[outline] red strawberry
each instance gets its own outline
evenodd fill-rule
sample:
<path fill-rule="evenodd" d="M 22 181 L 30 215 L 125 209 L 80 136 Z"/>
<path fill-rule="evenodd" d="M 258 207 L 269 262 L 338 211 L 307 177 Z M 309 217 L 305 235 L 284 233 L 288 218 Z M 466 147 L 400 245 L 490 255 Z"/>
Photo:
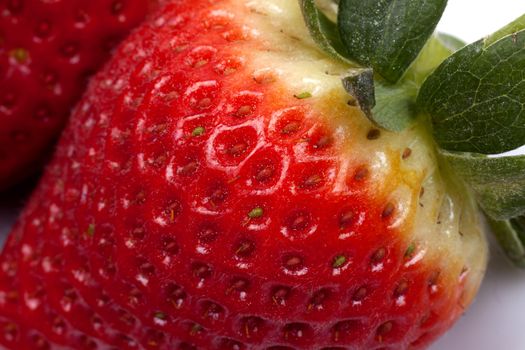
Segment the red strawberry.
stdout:
<path fill-rule="evenodd" d="M 2 255 L 0 279 L 0 344 L 11 349 L 63 348 L 170 349 L 422 349 L 451 326 L 471 302 L 480 284 L 486 261 L 486 247 L 470 192 L 443 166 L 438 166 L 436 148 L 425 126 L 414 126 L 397 133 L 376 129 L 342 88 L 339 75 L 349 68 L 318 51 L 303 24 L 299 6 L 292 0 L 181 0 L 173 1 L 122 44 L 106 68 L 94 78 L 78 108 L 40 185 L 14 229 Z"/>
<path fill-rule="evenodd" d="M 47 1 L 35 0 L 7 0 L 0 3 L 0 116 L 2 122 L 0 129 L 0 189 L 5 188 L 38 168 L 64 124 L 72 106 L 77 102 L 85 87 L 86 78 L 99 68 L 108 57 L 113 46 L 144 18 L 147 11 L 149 0 L 94 0 L 90 1 L 72 0 Z"/>

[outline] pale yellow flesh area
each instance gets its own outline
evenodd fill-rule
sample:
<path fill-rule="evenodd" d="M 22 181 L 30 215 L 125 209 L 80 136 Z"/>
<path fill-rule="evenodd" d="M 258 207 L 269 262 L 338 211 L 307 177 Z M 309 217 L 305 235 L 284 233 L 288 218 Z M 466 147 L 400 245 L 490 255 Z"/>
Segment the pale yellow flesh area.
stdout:
<path fill-rule="evenodd" d="M 306 92 L 312 94 L 311 100 L 319 114 L 314 117 L 325 116 L 334 129 L 343 153 L 348 156 L 341 160 L 341 173 L 336 176 L 341 183 L 334 185 L 334 191 L 344 188 L 345 171 L 364 165 L 371 169 L 373 194 L 386 201 L 396 203 L 397 218 L 393 224 L 397 226 L 407 244 L 415 243 L 419 251 L 408 264 L 428 263 L 440 268 L 453 285 L 458 282 L 453 279 L 465 278 L 466 287 L 462 302 L 465 306 L 469 304 L 476 293 L 485 271 L 487 259 L 487 247 L 479 212 L 471 197 L 462 185 L 438 163 L 433 143 L 430 136 L 423 126 L 416 126 L 399 133 L 382 131 L 379 139 L 371 141 L 366 138 L 367 132 L 375 126 L 357 108 L 348 106 L 349 96 L 342 87 L 341 76 L 348 67 L 336 62 L 319 50 L 311 38 L 303 21 L 297 0 L 237 0 L 228 5 L 230 14 L 243 19 L 246 32 L 260 41 L 262 45 L 259 51 L 250 53 L 249 67 L 255 73 L 270 71 L 286 84 L 288 89 L 299 94 Z M 411 151 L 411 156 L 403 160 L 402 155 L 408 147 Z"/>

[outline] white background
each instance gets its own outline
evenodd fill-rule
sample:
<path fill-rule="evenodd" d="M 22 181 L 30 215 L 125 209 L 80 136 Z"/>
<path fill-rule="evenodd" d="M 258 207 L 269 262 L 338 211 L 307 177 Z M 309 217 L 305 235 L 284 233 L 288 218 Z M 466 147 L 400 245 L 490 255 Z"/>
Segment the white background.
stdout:
<path fill-rule="evenodd" d="M 486 279 L 474 304 L 452 330 L 433 346 L 430 350 L 525 350 L 525 271 L 518 270 L 510 266 L 497 248 L 493 248 L 491 261 Z M 449 0 L 448 8 L 438 30 L 456 35 L 465 40 L 471 42 L 491 33 L 525 12 L 525 0 Z M 15 213 L 14 204 L 0 200 L 0 237 L 6 235 Z"/>

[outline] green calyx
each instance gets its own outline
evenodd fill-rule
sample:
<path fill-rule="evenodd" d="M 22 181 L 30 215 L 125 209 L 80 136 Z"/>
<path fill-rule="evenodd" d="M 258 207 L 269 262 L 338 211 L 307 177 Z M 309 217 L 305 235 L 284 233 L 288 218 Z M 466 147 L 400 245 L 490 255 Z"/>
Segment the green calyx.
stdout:
<path fill-rule="evenodd" d="M 500 220 L 505 220 L 513 218 L 525 213 L 525 156 L 494 157 L 490 157 L 480 154 L 449 152 L 441 150 L 441 155 L 453 169 L 456 175 L 460 177 L 468 184 L 475 194 L 480 205 L 484 210 L 486 214 L 495 219 Z"/>
<path fill-rule="evenodd" d="M 525 216 L 521 216 L 514 219 L 502 221 L 495 220 L 489 217 L 487 219 L 496 239 L 504 251 L 511 262 L 516 266 L 521 268 L 525 268 Z"/>
<path fill-rule="evenodd" d="M 446 6 L 446 0 L 429 0 L 425 1 L 417 0 L 341 0 L 339 4 L 338 19 L 338 27 L 341 38 L 351 57 L 356 61 L 367 66 L 371 67 L 390 83 L 396 83 L 416 58 L 428 39 L 432 34 Z"/>
<path fill-rule="evenodd" d="M 525 268 L 525 155 L 509 156 L 500 153 L 515 150 L 525 144 L 525 15 L 488 37 L 464 47 L 446 60 L 426 79 L 420 90 L 417 103 L 421 111 L 428 116 L 432 124 L 433 134 L 441 154 L 456 174 L 469 186 L 486 215 L 496 238 L 510 260 L 517 266 Z"/>
<path fill-rule="evenodd" d="M 321 11 L 316 0 L 299 0 L 305 22 L 313 39 L 322 50 L 333 58 L 347 65 L 350 69 L 343 78 L 343 85 L 356 103 L 373 123 L 382 128 L 392 131 L 401 131 L 414 123 L 417 118 L 416 98 L 418 90 L 424 78 L 457 49 L 459 40 L 442 34 L 432 34 L 446 5 L 446 0 L 405 0 L 401 1 L 383 0 L 338 0 L 338 11 L 336 15 L 328 16 Z M 324 4 L 329 3 L 336 4 L 334 0 L 324 0 Z M 337 23 L 329 18 L 337 16 Z"/>
<path fill-rule="evenodd" d="M 434 73 L 427 78 L 420 90 L 418 101 L 420 108 L 432 118 L 434 138 L 441 148 L 452 151 L 467 152 L 475 152 L 485 154 L 496 154 L 513 150 L 524 144 L 525 136 L 525 29 L 507 36 L 487 46 L 482 39 L 460 50 L 438 67 Z"/>
<path fill-rule="evenodd" d="M 472 191 L 488 218 L 499 242 L 509 257 L 516 265 L 525 267 L 525 156 L 493 156 L 519 148 L 525 144 L 525 15 L 486 38 L 468 45 L 452 36 L 434 32 L 448 0 L 299 0 L 310 34 L 321 50 L 348 66 L 348 72 L 342 76 L 342 85 L 352 98 L 350 102 L 361 109 L 364 115 L 379 127 L 390 131 L 399 132 L 418 122 L 428 125 L 433 135 L 440 158 L 448 164 L 452 170 Z M 330 4 L 335 13 L 323 13 L 318 6 L 321 1 Z"/>

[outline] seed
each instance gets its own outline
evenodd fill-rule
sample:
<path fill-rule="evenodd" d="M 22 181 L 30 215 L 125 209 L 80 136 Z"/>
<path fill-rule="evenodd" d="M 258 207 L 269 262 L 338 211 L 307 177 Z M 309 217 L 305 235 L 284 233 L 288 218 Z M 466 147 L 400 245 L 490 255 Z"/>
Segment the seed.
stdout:
<path fill-rule="evenodd" d="M 312 94 L 309 92 L 306 91 L 298 94 L 295 94 L 294 97 L 298 99 L 306 99 L 312 97 Z"/>
<path fill-rule="evenodd" d="M 198 237 L 199 242 L 206 244 L 213 243 L 219 236 L 220 235 L 216 227 L 210 225 L 206 225 L 201 228 L 197 235 Z"/>
<path fill-rule="evenodd" d="M 242 326 L 241 327 L 243 331 L 246 338 L 251 338 L 252 335 L 255 335 L 263 331 L 264 321 L 264 320 L 258 317 L 252 316 L 251 317 L 247 317 L 242 320 L 241 322 Z"/>
<path fill-rule="evenodd" d="M 391 217 L 395 209 L 395 206 L 390 201 L 385 207 L 382 213 L 382 218 L 385 219 Z"/>
<path fill-rule="evenodd" d="M 299 231 L 304 230 L 309 227 L 309 225 L 311 221 L 311 217 L 309 213 L 305 211 L 300 211 L 293 213 L 288 219 L 288 225 L 287 225 L 291 230 L 295 231 Z"/>
<path fill-rule="evenodd" d="M 356 99 L 351 99 L 347 101 L 347 105 L 353 107 L 357 107 L 358 105 L 358 103 Z"/>
<path fill-rule="evenodd" d="M 210 277 L 212 273 L 212 271 L 211 267 L 205 264 L 201 263 L 195 263 L 192 268 L 194 276 L 200 279 L 204 279 Z"/>
<path fill-rule="evenodd" d="M 123 5 L 122 1 L 114 1 L 112 5 L 111 10 L 114 15 L 118 15 L 122 10 L 123 9 Z"/>
<path fill-rule="evenodd" d="M 93 224 L 89 224 L 88 228 L 86 232 L 88 236 L 92 237 L 94 235 L 95 231 L 95 225 Z"/>
<path fill-rule="evenodd" d="M 378 129 L 372 129 L 368 132 L 367 137 L 367 139 L 370 140 L 375 140 L 379 138 L 381 134 L 380 130 Z"/>
<path fill-rule="evenodd" d="M 255 245 L 252 241 L 246 240 L 244 240 L 240 242 L 235 251 L 235 253 L 238 257 L 243 258 L 247 258 L 252 255 L 255 250 Z"/>
<path fill-rule="evenodd" d="M 265 166 L 265 167 L 259 170 L 256 175 L 255 178 L 257 181 L 262 182 L 269 180 L 273 175 L 274 174 L 274 170 L 273 168 L 269 166 Z"/>
<path fill-rule="evenodd" d="M 355 214 L 352 210 L 347 210 L 340 215 L 339 221 L 339 225 L 340 229 L 344 229 L 351 225 L 354 222 Z"/>
<path fill-rule="evenodd" d="M 371 260 L 374 263 L 378 263 L 382 261 L 385 258 L 386 254 L 386 249 L 384 248 L 380 248 L 372 255 Z"/>
<path fill-rule="evenodd" d="M 335 257 L 332 264 L 333 268 L 339 268 L 345 264 L 347 260 L 347 258 L 343 255 L 339 255 Z"/>
<path fill-rule="evenodd" d="M 415 251 L 416 247 L 415 243 L 411 243 L 405 252 L 404 257 L 407 258 L 411 258 L 413 255 Z"/>
<path fill-rule="evenodd" d="M 330 290 L 326 289 L 321 289 L 314 294 L 310 300 L 308 307 L 309 311 L 313 309 L 314 307 L 318 309 L 321 309 L 330 296 Z"/>
<path fill-rule="evenodd" d="M 194 137 L 203 135 L 205 131 L 205 128 L 201 126 L 199 126 L 195 128 L 192 132 L 192 136 Z"/>
<path fill-rule="evenodd" d="M 379 339 L 382 341 L 382 336 L 392 331 L 393 326 L 393 322 L 391 321 L 389 321 L 384 323 L 379 326 L 376 332 Z"/>
<path fill-rule="evenodd" d="M 398 297 L 405 294 L 408 288 L 408 283 L 406 280 L 402 280 L 401 283 L 400 281 L 394 292 L 394 296 Z"/>
<path fill-rule="evenodd" d="M 183 166 L 178 169 L 178 173 L 185 176 L 191 175 L 197 170 L 198 166 L 199 165 L 197 161 L 192 161 L 187 164 Z"/>
<path fill-rule="evenodd" d="M 239 342 L 232 339 L 224 338 L 220 341 L 220 345 L 219 347 L 220 349 L 231 350 L 239 350 L 244 349 L 247 347 L 246 346 Z"/>
<path fill-rule="evenodd" d="M 322 149 L 328 147 L 332 142 L 333 141 L 331 137 L 327 135 L 322 135 L 313 146 L 314 149 Z"/>
<path fill-rule="evenodd" d="M 10 51 L 9 55 L 15 59 L 18 63 L 22 64 L 26 62 L 29 57 L 29 55 L 28 51 L 22 48 L 17 48 Z"/>
<path fill-rule="evenodd" d="M 364 287 L 360 287 L 353 295 L 352 299 L 357 302 L 360 301 L 364 299 L 368 293 L 368 292 L 367 288 L 363 286 Z"/>
<path fill-rule="evenodd" d="M 277 305 L 282 306 L 286 305 L 286 302 L 289 297 L 291 292 L 290 288 L 282 286 L 280 287 L 275 287 L 272 293 L 272 298 L 273 302 Z"/>
<path fill-rule="evenodd" d="M 51 30 L 51 26 L 49 22 L 44 20 L 39 23 L 35 31 L 37 36 L 41 38 L 48 36 Z"/>
<path fill-rule="evenodd" d="M 262 217 L 264 213 L 263 208 L 259 207 L 257 207 L 253 209 L 248 213 L 248 217 L 251 219 L 258 218 Z"/>
<path fill-rule="evenodd" d="M 202 98 L 198 103 L 198 107 L 202 109 L 205 109 L 210 107 L 212 102 L 211 98 Z"/>
<path fill-rule="evenodd" d="M 216 321 L 223 317 L 224 312 L 224 309 L 219 305 L 213 302 L 205 302 L 203 306 L 203 312 L 202 314 L 204 318 L 207 318 L 213 321 Z"/>
<path fill-rule="evenodd" d="M 227 153 L 233 156 L 238 156 L 245 152 L 248 147 L 247 143 L 241 142 L 231 146 L 227 151 Z"/>
<path fill-rule="evenodd" d="M 306 337 L 310 330 L 308 326 L 306 324 L 298 323 L 292 323 L 286 325 L 283 330 L 284 332 L 284 339 L 287 340 L 299 340 Z"/>
<path fill-rule="evenodd" d="M 78 52 L 79 48 L 77 44 L 75 43 L 67 43 L 69 44 L 65 44 L 61 49 L 61 53 L 66 57 L 71 57 L 75 56 Z"/>
<path fill-rule="evenodd" d="M 281 129 L 281 133 L 285 135 L 289 135 L 294 133 L 298 131 L 300 127 L 300 126 L 299 122 L 295 121 L 291 121 Z"/>
<path fill-rule="evenodd" d="M 245 292 L 247 289 L 249 285 L 249 283 L 246 279 L 240 278 L 236 278 L 231 282 L 230 287 L 226 290 L 226 294 L 230 294 L 232 291 Z"/>
<path fill-rule="evenodd" d="M 321 183 L 322 181 L 322 177 L 318 174 L 314 174 L 305 179 L 305 180 L 303 183 L 303 187 L 310 188 L 315 187 Z"/>
<path fill-rule="evenodd" d="M 262 71 L 255 72 L 253 78 L 256 83 L 261 84 L 268 84 L 272 83 L 276 81 L 276 77 L 272 71 L 271 71 L 264 70 Z"/>
<path fill-rule="evenodd" d="M 303 265 L 303 261 L 301 257 L 294 255 L 290 256 L 285 257 L 284 265 L 287 270 L 294 271 L 300 270 Z"/>
<path fill-rule="evenodd" d="M 165 320 L 167 317 L 165 313 L 158 311 L 160 312 L 155 312 L 154 314 L 154 318 L 160 319 L 161 320 Z"/>
<path fill-rule="evenodd" d="M 412 149 L 408 148 L 406 148 L 403 152 L 402 156 L 402 160 L 403 158 L 404 160 L 410 157 L 412 153 Z"/>
<path fill-rule="evenodd" d="M 203 59 L 201 60 L 200 60 L 194 63 L 193 67 L 196 68 L 202 67 L 203 66 L 207 64 L 208 64 L 209 61 L 207 60 Z"/>
<path fill-rule="evenodd" d="M 226 188 L 221 185 L 217 185 L 217 187 L 213 189 L 212 190 L 209 196 L 213 204 L 216 204 L 224 202 L 228 195 L 228 192 Z"/>
<path fill-rule="evenodd" d="M 205 329 L 202 326 L 196 323 L 193 323 L 190 329 L 190 335 L 193 336 L 194 336 L 202 332 Z"/>
<path fill-rule="evenodd" d="M 359 181 L 360 181 L 364 179 L 368 176 L 369 172 L 369 170 L 365 167 L 361 167 L 355 172 L 354 176 L 354 180 Z"/>
<path fill-rule="evenodd" d="M 248 105 L 244 105 L 239 108 L 235 114 L 237 117 L 241 117 L 246 116 L 252 112 L 252 107 Z"/>
<path fill-rule="evenodd" d="M 441 274 L 440 271 L 435 271 L 431 273 L 428 279 L 428 286 L 430 286 L 431 287 L 436 285 L 438 281 L 440 274 Z"/>

